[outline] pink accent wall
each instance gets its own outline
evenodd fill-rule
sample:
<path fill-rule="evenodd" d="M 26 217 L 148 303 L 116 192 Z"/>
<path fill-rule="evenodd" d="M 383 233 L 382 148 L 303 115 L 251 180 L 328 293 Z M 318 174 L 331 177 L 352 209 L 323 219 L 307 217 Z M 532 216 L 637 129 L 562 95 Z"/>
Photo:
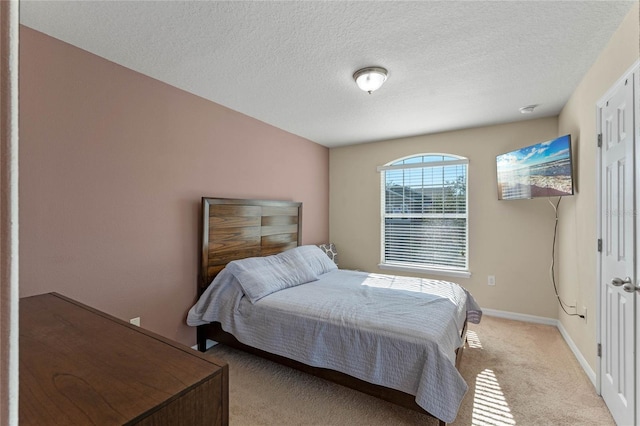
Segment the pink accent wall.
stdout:
<path fill-rule="evenodd" d="M 140 316 L 143 327 L 188 345 L 195 345 L 195 329 L 184 325 L 185 314 L 196 299 L 199 206 L 201 196 L 293 200 L 303 202 L 303 243 L 327 242 L 329 231 L 329 149 L 153 79 L 23 26 L 20 33 L 20 297 L 55 291 L 123 319 Z"/>

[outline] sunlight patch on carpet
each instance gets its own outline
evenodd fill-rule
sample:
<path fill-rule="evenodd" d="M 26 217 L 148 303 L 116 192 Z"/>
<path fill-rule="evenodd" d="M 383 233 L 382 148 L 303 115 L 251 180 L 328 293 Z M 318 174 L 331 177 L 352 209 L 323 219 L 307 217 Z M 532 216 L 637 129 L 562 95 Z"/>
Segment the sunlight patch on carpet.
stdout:
<path fill-rule="evenodd" d="M 478 336 L 476 332 L 468 329 L 467 334 L 467 343 L 469 348 L 477 348 L 482 349 L 482 345 Z"/>
<path fill-rule="evenodd" d="M 510 426 L 516 424 L 500 386 L 498 381 L 493 371 L 489 369 L 485 369 L 476 376 L 474 399 L 472 417 L 472 426 Z"/>

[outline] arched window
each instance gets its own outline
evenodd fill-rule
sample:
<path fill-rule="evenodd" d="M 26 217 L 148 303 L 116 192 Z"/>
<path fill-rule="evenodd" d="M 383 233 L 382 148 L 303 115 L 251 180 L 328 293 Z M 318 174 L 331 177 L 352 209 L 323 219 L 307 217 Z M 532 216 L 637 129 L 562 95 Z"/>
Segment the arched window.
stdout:
<path fill-rule="evenodd" d="M 467 178 L 468 159 L 450 154 L 420 154 L 394 161 L 378 168 L 381 173 L 382 250 L 380 267 L 387 269 L 414 270 L 460 276 L 469 276 L 468 263 L 468 223 Z"/>

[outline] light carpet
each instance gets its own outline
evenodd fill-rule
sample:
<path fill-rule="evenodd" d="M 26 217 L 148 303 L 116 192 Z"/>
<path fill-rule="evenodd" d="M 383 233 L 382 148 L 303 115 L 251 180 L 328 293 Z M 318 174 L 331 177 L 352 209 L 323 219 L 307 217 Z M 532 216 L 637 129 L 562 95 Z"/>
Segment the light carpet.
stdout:
<path fill-rule="evenodd" d="M 593 386 L 556 328 L 551 326 L 528 323 L 484 316 L 480 325 L 469 324 L 468 344 L 464 351 L 460 370 L 469 386 L 454 425 L 493 426 L 534 425 L 616 425 L 602 400 L 596 393 Z M 216 345 L 206 353 L 229 363 L 230 373 L 230 426 L 277 425 L 437 425 L 437 421 L 429 416 L 408 410 L 376 398 L 222 345 Z"/>

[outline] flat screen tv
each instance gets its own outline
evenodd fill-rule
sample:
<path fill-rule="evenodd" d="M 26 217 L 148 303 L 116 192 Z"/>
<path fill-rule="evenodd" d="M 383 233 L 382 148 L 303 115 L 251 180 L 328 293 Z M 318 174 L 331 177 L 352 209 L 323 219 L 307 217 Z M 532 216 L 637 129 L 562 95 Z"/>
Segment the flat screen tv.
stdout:
<path fill-rule="evenodd" d="M 571 135 L 564 135 L 555 139 L 529 146 L 497 156 L 497 168 L 498 200 L 529 199 L 539 197 L 551 197 L 573 195 L 574 191 L 571 146 Z"/>

